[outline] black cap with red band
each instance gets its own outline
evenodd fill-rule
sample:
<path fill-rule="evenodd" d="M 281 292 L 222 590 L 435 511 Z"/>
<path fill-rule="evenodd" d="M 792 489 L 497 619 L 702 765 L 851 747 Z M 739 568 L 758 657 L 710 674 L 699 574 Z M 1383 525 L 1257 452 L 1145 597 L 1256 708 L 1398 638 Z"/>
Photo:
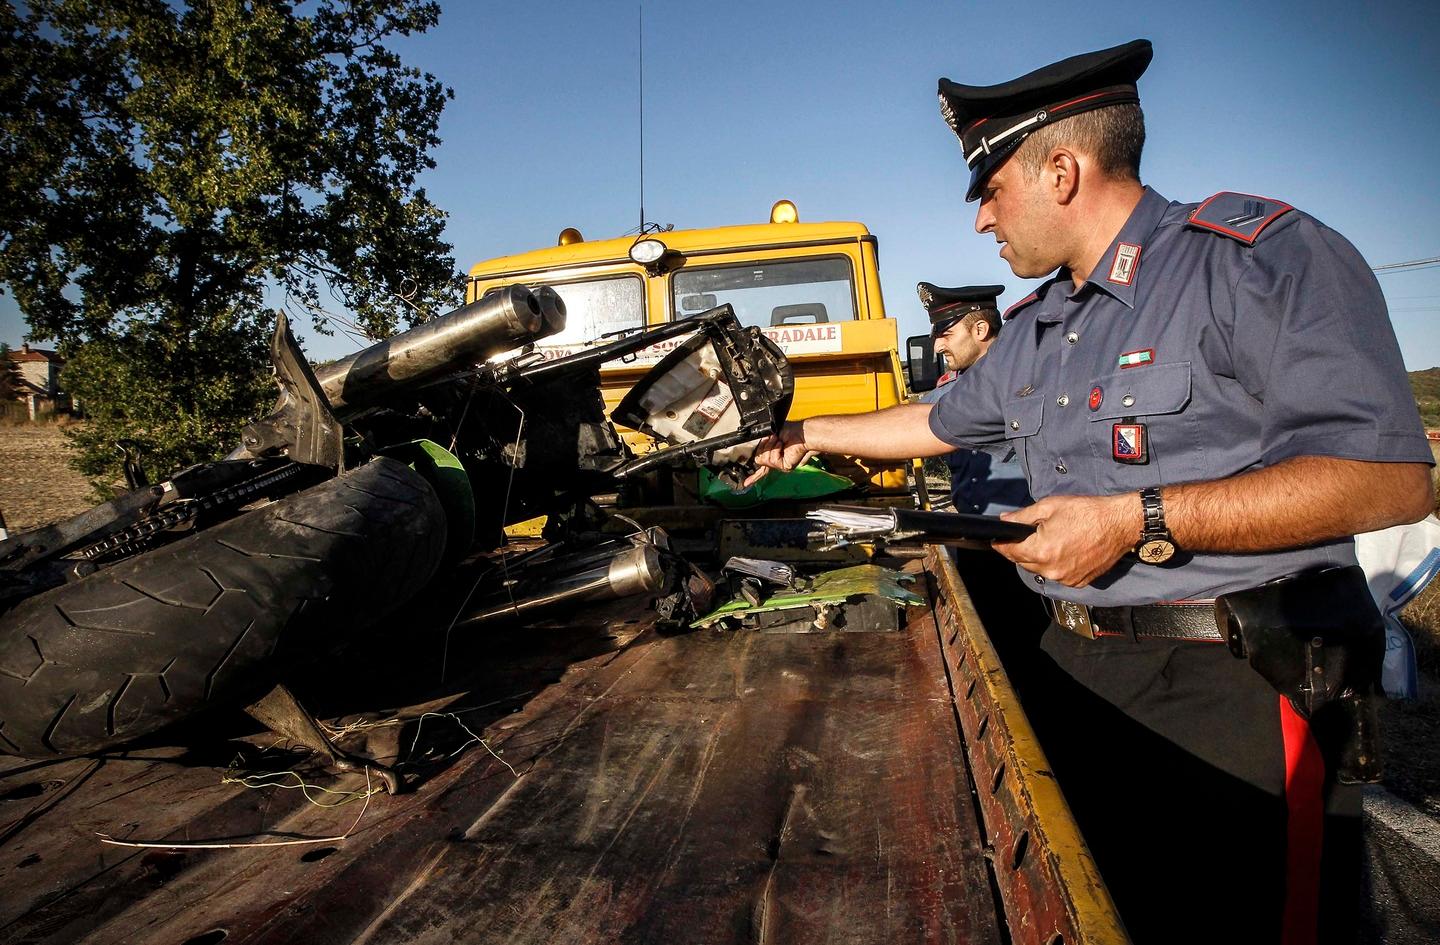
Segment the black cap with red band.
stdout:
<path fill-rule="evenodd" d="M 1141 39 L 1111 48 L 1079 55 L 1052 64 L 1005 83 L 989 86 L 966 86 L 942 78 L 939 82 L 939 96 L 942 115 L 960 140 L 971 176 L 966 195 L 967 202 L 977 199 L 985 180 L 1032 132 L 1051 122 L 1105 106 L 1139 103 L 1136 82 L 1149 65 L 1153 52 L 1150 41 Z"/>
<path fill-rule="evenodd" d="M 992 317 L 988 320 L 998 327 L 999 321 L 997 299 L 1004 291 L 1004 287 L 999 285 L 948 287 L 939 287 L 927 282 L 920 282 L 917 286 L 917 293 L 930 319 L 932 337 L 938 337 L 970 312 L 989 312 Z"/>

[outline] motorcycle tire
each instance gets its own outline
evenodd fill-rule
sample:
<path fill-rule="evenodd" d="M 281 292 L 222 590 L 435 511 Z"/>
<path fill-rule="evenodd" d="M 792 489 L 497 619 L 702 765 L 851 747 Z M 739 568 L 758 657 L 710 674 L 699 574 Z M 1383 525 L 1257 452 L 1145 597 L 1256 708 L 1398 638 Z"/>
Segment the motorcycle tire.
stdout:
<path fill-rule="evenodd" d="M 444 513 L 434 491 L 419 474 L 396 460 L 381 458 L 310 488 L 26 600 L 0 616 L 0 751 L 28 757 L 86 754 L 109 750 L 207 709 L 248 705 L 278 682 L 286 671 L 343 643 L 402 604 L 434 576 L 447 542 Z"/>

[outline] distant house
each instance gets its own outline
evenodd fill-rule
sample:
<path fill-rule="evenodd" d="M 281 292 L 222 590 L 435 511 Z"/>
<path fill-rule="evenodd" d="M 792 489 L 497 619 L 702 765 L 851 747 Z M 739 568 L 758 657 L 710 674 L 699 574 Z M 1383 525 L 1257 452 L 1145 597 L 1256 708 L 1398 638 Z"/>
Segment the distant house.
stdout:
<path fill-rule="evenodd" d="M 60 387 L 60 374 L 65 362 L 55 351 L 33 348 L 26 342 L 19 350 L 11 350 L 4 356 L 14 365 L 19 377 L 19 390 L 16 399 L 26 404 L 30 418 L 35 419 L 39 414 L 71 410 L 70 400 Z"/>

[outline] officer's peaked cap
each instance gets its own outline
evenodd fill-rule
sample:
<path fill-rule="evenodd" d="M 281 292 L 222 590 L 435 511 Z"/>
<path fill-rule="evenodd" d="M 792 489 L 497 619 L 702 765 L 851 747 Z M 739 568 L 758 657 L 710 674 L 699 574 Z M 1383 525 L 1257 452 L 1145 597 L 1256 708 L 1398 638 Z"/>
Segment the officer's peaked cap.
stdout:
<path fill-rule="evenodd" d="M 1067 58 L 1010 81 L 990 86 L 968 86 L 943 78 L 938 82 L 941 113 L 959 139 L 971 176 L 966 195 L 968 202 L 977 199 L 984 181 L 1033 132 L 1048 123 L 1105 106 L 1139 103 L 1136 83 L 1150 63 L 1153 53 L 1151 41 L 1140 39 L 1118 46 Z"/>
<path fill-rule="evenodd" d="M 933 334 L 941 334 L 969 313 L 989 310 L 998 313 L 997 297 L 1004 292 L 1004 286 L 994 285 L 952 287 L 939 287 L 927 282 L 920 282 L 917 286 L 917 293 L 929 316 Z"/>

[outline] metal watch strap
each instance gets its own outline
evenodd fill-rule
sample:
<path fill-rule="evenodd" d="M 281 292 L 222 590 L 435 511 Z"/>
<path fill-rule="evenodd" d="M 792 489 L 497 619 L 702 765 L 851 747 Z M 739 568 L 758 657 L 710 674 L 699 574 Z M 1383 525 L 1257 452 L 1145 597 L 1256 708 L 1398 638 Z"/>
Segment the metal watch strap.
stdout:
<path fill-rule="evenodd" d="M 1143 521 L 1141 542 L 1157 539 L 1173 540 L 1165 521 L 1162 495 L 1160 487 L 1153 486 L 1142 489 L 1139 494 L 1142 503 Z"/>

